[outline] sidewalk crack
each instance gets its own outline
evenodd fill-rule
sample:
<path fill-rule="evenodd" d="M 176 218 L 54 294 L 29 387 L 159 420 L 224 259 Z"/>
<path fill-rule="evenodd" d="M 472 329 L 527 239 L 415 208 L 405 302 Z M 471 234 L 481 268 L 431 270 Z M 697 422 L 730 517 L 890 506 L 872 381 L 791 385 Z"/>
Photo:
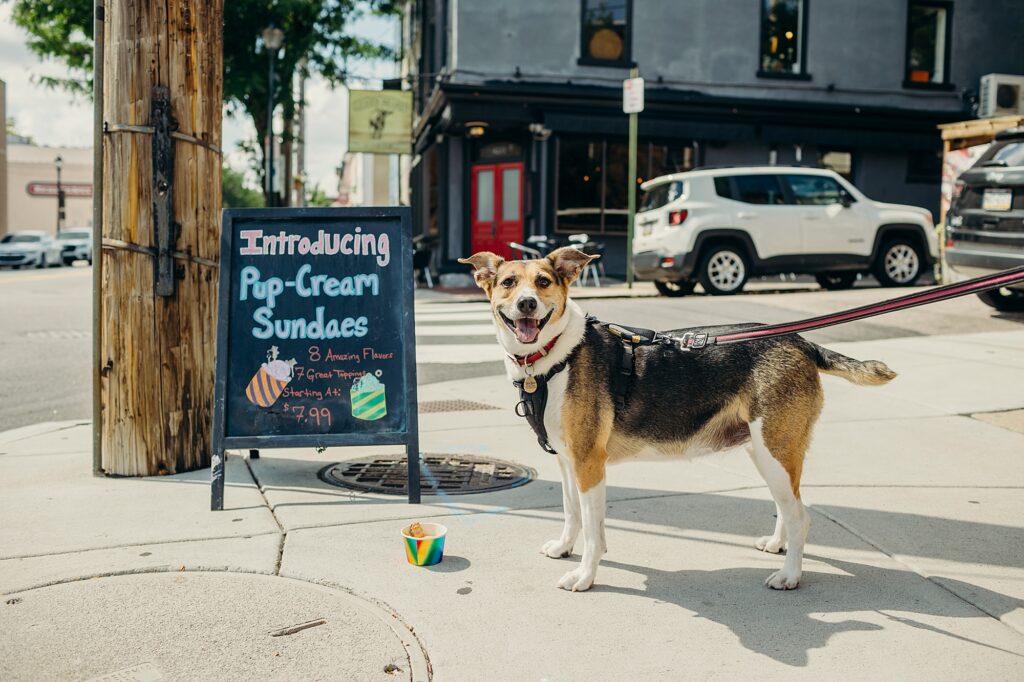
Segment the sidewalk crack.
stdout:
<path fill-rule="evenodd" d="M 287 538 L 287 532 L 278 518 L 275 510 L 266 495 L 265 489 L 256 472 L 250 464 L 249 458 L 243 456 L 242 458 L 250 474 L 257 486 L 263 500 L 277 526 L 280 539 L 274 573 L 277 577 L 281 575 L 281 570 L 285 545 Z"/>

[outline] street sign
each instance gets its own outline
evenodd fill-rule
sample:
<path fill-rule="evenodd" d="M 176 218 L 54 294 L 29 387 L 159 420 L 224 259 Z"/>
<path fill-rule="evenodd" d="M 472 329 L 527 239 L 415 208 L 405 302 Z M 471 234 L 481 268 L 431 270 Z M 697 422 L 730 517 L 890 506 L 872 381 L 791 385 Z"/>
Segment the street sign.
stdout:
<path fill-rule="evenodd" d="M 26 185 L 26 191 L 28 195 L 33 196 L 55 197 L 58 196 L 58 186 L 56 182 L 31 182 Z M 61 183 L 60 188 L 67 197 L 93 197 L 92 184 L 88 183 Z"/>
<path fill-rule="evenodd" d="M 348 151 L 384 154 L 411 154 L 412 126 L 412 91 L 384 90 L 379 91 L 359 90 L 349 90 Z"/>
<path fill-rule="evenodd" d="M 623 80 L 623 111 L 627 114 L 641 113 L 644 109 L 644 79 L 639 77 L 635 77 Z"/>
<path fill-rule="evenodd" d="M 413 310 L 411 215 L 409 207 L 386 208 L 232 209 L 223 210 L 213 427 L 213 509 L 223 509 L 224 449 L 404 444 L 409 458 L 409 502 L 419 502 L 419 465 Z"/>

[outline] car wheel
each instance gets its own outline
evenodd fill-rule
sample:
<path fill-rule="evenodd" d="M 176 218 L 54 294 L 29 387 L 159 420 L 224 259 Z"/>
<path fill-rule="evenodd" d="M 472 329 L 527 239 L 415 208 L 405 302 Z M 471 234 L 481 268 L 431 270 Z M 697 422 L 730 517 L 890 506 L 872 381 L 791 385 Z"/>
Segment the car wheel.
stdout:
<path fill-rule="evenodd" d="M 669 297 L 681 297 L 692 293 L 697 282 L 685 280 L 679 280 L 677 281 L 655 281 L 654 283 L 657 290 L 661 295 Z"/>
<path fill-rule="evenodd" d="M 982 292 L 976 295 L 986 304 L 997 310 L 1004 312 L 1024 312 L 1024 291 L 1008 289 L 1003 288 Z"/>
<path fill-rule="evenodd" d="M 36 265 L 37 268 L 42 269 L 47 267 L 47 262 L 45 254 L 42 254 L 39 259 Z"/>
<path fill-rule="evenodd" d="M 874 269 L 874 274 L 881 284 L 886 287 L 907 286 L 913 285 L 922 273 L 922 267 L 923 259 L 918 246 L 911 241 L 904 239 L 898 239 L 886 243 L 882 248 Z"/>
<path fill-rule="evenodd" d="M 857 273 L 824 273 L 816 276 L 816 280 L 822 288 L 829 290 L 841 290 L 850 288 L 857 279 Z"/>
<path fill-rule="evenodd" d="M 64 257 L 63 260 L 64 265 L 69 266 L 73 265 L 73 264 L 75 260 L 73 257 Z"/>
<path fill-rule="evenodd" d="M 748 277 L 749 267 L 745 256 L 739 248 L 729 245 L 711 247 L 706 253 L 701 265 L 699 278 L 702 286 L 710 295 L 731 295 L 741 291 Z"/>

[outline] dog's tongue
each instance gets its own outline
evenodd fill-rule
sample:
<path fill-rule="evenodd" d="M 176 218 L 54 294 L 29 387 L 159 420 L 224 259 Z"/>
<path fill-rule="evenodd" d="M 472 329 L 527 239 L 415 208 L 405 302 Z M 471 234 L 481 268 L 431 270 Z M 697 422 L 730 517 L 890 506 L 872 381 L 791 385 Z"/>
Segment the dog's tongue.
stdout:
<path fill-rule="evenodd" d="M 526 344 L 533 343 L 536 339 L 539 333 L 539 327 L 537 319 L 527 318 L 521 318 L 515 321 L 515 333 L 518 340 L 522 343 Z"/>

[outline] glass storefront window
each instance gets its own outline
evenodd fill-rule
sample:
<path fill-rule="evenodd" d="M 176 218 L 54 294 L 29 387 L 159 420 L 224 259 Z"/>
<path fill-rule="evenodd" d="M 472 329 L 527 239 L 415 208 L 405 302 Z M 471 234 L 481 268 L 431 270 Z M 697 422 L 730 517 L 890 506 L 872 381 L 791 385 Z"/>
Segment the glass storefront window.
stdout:
<path fill-rule="evenodd" d="M 637 157 L 637 176 L 631 183 L 628 178 L 628 145 L 625 140 L 600 138 L 592 139 L 562 136 L 557 139 L 556 198 L 556 231 L 561 233 L 622 234 L 626 232 L 628 212 L 628 193 L 630 186 L 637 194 L 637 206 L 641 205 L 640 183 L 659 176 L 693 169 L 695 156 L 693 144 L 685 142 L 664 143 L 651 141 L 639 141 Z"/>

